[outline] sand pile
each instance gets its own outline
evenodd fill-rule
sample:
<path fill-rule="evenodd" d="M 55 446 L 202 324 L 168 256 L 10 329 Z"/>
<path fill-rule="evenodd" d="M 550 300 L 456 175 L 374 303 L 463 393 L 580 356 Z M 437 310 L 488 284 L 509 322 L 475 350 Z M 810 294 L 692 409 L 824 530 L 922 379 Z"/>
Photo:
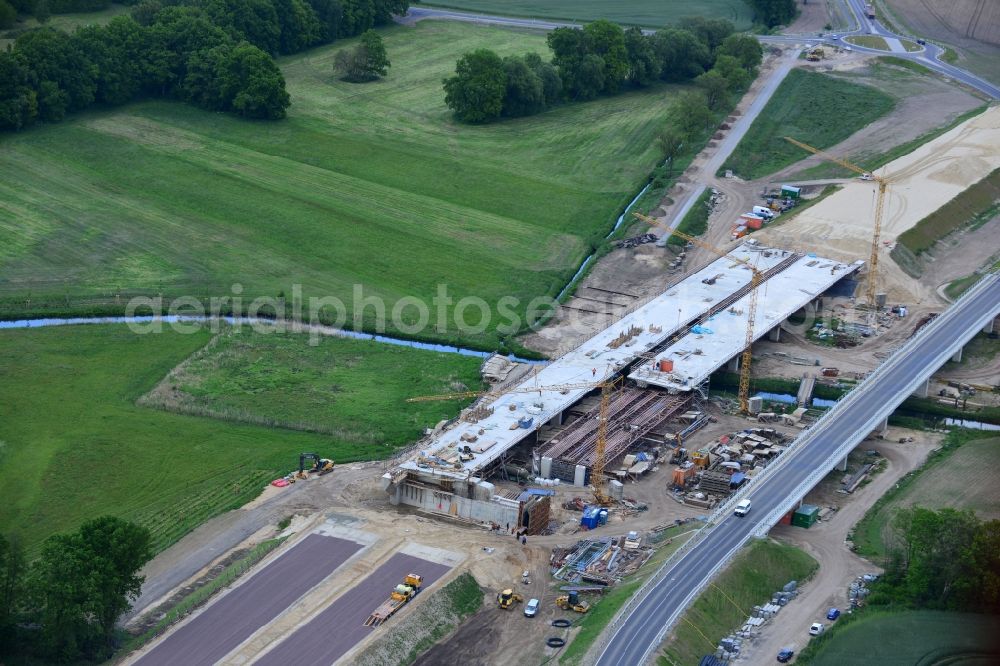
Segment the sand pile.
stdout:
<path fill-rule="evenodd" d="M 902 233 L 1000 166 L 1000 107 L 993 107 L 876 172 L 891 181 L 886 203 L 881 239 L 890 244 Z M 765 230 L 758 235 L 764 242 L 778 246 L 812 251 L 843 260 L 867 259 L 869 255 L 876 197 L 876 183 L 857 180 L 848 184 L 840 191 L 785 223 Z M 905 286 L 913 282 L 904 277 L 884 250 L 880 258 L 880 268 L 888 282 L 885 286 L 892 296 L 892 288 L 902 288 L 906 291 L 895 296 L 900 299 L 916 294 Z"/>

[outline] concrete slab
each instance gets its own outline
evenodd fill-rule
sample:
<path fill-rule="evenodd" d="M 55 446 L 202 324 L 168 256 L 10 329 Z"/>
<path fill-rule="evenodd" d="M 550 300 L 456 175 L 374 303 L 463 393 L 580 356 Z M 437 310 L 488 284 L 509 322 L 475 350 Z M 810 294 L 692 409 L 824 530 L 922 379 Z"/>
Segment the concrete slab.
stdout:
<path fill-rule="evenodd" d="M 592 390 L 594 385 L 611 378 L 620 370 L 705 314 L 718 304 L 751 282 L 752 273 L 746 266 L 730 258 L 720 258 L 649 301 L 628 312 L 618 321 L 524 380 L 505 389 L 509 391 L 483 404 L 493 410 L 493 414 L 475 423 L 457 423 L 421 446 L 431 463 L 418 464 L 416 457 L 401 464 L 400 468 L 425 475 L 467 479 L 500 457 L 505 452 Z M 765 247 L 749 240 L 730 251 L 730 255 L 766 271 L 785 261 L 791 255 L 787 251 Z M 475 436 L 472 460 L 458 462 L 457 448 L 468 443 L 463 437 Z M 630 332 L 635 333 L 622 344 L 612 347 L 622 335 Z M 531 419 L 528 427 L 515 427 L 519 419 Z M 569 389 L 546 388 L 562 385 L 583 386 Z"/>
<path fill-rule="evenodd" d="M 312 619 L 254 662 L 255 666 L 284 666 L 288 664 L 310 664 L 318 666 L 333 664 L 372 632 L 381 630 L 363 624 L 372 611 L 384 601 L 395 586 L 401 582 L 405 575 L 412 572 L 423 576 L 425 590 L 450 571 L 452 567 L 397 552 L 385 563 L 344 593 Z"/>
<path fill-rule="evenodd" d="M 744 348 L 750 297 L 748 294 L 726 310 L 715 315 L 703 324 L 703 333 L 689 332 L 657 355 L 655 362 L 643 364 L 629 375 L 630 379 L 671 390 L 688 391 L 702 383 L 712 373 L 740 353 Z M 759 339 L 836 282 L 858 268 L 859 264 L 849 265 L 813 256 L 805 256 L 783 271 L 765 282 L 759 289 L 754 329 L 754 340 Z M 656 369 L 659 359 L 673 360 L 673 371 L 663 372 Z"/>
<path fill-rule="evenodd" d="M 188 622 L 166 636 L 162 641 L 133 663 L 137 666 L 211 666 L 219 661 L 259 629 L 269 623 L 319 582 L 332 573 L 362 548 L 362 544 L 347 540 L 313 533 L 309 535 L 242 583 L 229 591 Z"/>

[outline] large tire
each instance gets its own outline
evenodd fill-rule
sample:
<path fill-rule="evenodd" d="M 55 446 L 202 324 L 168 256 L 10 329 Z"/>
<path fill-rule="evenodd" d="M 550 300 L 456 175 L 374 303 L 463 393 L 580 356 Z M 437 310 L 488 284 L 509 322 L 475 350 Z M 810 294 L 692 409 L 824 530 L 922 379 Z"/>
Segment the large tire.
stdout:
<path fill-rule="evenodd" d="M 553 627 L 566 628 L 572 626 L 572 622 L 570 620 L 563 618 L 558 618 L 560 619 L 553 620 L 551 624 Z"/>
<path fill-rule="evenodd" d="M 546 643 L 549 647 L 558 648 L 562 647 L 567 643 L 564 639 L 557 637 L 552 637 L 547 639 Z"/>

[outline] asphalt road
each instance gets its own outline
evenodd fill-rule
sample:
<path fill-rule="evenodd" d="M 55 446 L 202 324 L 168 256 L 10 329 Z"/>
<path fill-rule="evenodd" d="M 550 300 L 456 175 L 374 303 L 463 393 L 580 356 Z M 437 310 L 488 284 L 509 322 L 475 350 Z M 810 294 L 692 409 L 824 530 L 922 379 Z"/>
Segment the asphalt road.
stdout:
<path fill-rule="evenodd" d="M 425 589 L 448 572 L 450 567 L 397 552 L 384 564 L 337 598 L 332 604 L 255 662 L 255 666 L 284 666 L 288 664 L 323 666 L 332 664 L 373 631 L 378 631 L 398 620 L 398 613 L 379 628 L 367 627 L 363 624 L 374 609 L 387 599 L 390 592 L 409 572 L 423 576 Z"/>
<path fill-rule="evenodd" d="M 885 372 L 863 382 L 854 390 L 858 397 L 845 403 L 846 398 L 838 405 L 839 413 L 816 432 L 791 451 L 775 472 L 747 496 L 752 502 L 751 512 L 745 519 L 730 515 L 709 530 L 708 535 L 671 566 L 659 584 L 653 587 L 621 624 L 597 662 L 601 666 L 634 666 L 642 663 L 659 644 L 666 629 L 728 558 L 758 531 L 769 528 L 774 517 L 772 513 L 787 504 L 790 495 L 821 468 L 832 469 L 839 449 L 846 444 L 859 442 L 869 432 L 859 430 L 862 425 L 891 413 L 909 394 L 914 377 L 929 375 L 938 368 L 932 361 L 960 340 L 967 341 L 983 326 L 984 315 L 1000 313 L 1000 274 L 993 274 L 985 288 L 968 298 L 964 298 L 940 315 L 926 335 L 911 339 L 884 367 Z"/>
<path fill-rule="evenodd" d="M 359 544 L 347 540 L 315 534 L 311 534 L 243 583 L 230 591 L 189 622 L 167 636 L 164 640 L 135 662 L 135 666 L 212 666 L 260 628 L 267 624 L 363 547 Z"/>

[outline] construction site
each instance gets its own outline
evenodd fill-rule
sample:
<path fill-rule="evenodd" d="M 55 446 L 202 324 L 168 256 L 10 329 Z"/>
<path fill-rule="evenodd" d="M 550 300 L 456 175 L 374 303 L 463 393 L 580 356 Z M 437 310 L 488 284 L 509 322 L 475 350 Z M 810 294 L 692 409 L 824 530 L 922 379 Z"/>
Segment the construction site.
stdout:
<path fill-rule="evenodd" d="M 968 169 L 951 169 L 958 158 L 976 161 L 976 172 L 996 167 L 997 132 L 996 108 L 889 165 L 893 183 L 841 161 L 856 177 L 841 179 L 843 189 L 803 212 L 795 210 L 825 186 L 787 181 L 743 183 L 701 174 L 728 196 L 711 214 L 708 233 L 677 250 L 664 250 L 663 220 L 677 210 L 639 219 L 652 228 L 621 242 L 581 284 L 546 328 L 525 338 L 533 348 L 551 352 L 551 362 L 528 365 L 497 354 L 481 367 L 488 390 L 412 396 L 413 401 L 474 400 L 451 420 L 428 426 L 423 438 L 391 462 L 337 465 L 317 454 L 303 454 L 298 467 L 244 511 L 271 520 L 295 514 L 285 531 L 261 528 L 248 543 L 277 536 L 291 540 L 253 574 L 130 659 L 130 663 L 398 663 L 414 645 L 434 645 L 414 663 L 496 663 L 525 658 L 551 659 L 575 635 L 568 623 L 643 567 L 653 568 L 701 527 L 712 512 L 784 455 L 820 413 L 812 397 L 817 386 L 849 390 L 943 307 L 934 290 L 906 276 L 884 256 L 898 235 L 975 180 Z M 816 490 L 805 505 L 782 516 L 774 533 L 800 540 L 837 528 L 824 547 L 843 548 L 843 522 L 857 519 L 878 494 L 917 465 L 941 438 L 895 430 L 870 453 L 859 447 L 834 491 Z M 996 360 L 970 374 L 954 368 L 934 391 L 943 405 L 976 400 L 995 405 Z M 478 584 L 485 607 L 439 631 L 442 590 L 467 572 Z M 765 600 L 726 642 L 748 653 L 762 626 L 780 627 L 778 610 L 799 593 L 793 585 Z M 750 392 L 751 359 L 755 376 L 800 381 L 797 396 Z M 803 593 L 825 603 L 821 585 L 844 587 L 835 566 Z M 539 622 L 521 612 L 540 599 Z M 802 314 L 832 311 L 833 317 L 818 321 Z M 724 374 L 740 383 L 720 391 Z M 851 561 L 852 578 L 867 569 Z M 613 311 L 595 312 L 595 301 Z"/>
<path fill-rule="evenodd" d="M 392 502 L 474 523 L 500 526 L 510 531 L 539 534 L 548 528 L 547 496 L 499 488 L 496 479 L 526 478 L 544 487 L 566 482 L 580 488 L 607 485 L 610 500 L 623 500 L 623 482 L 653 468 L 662 456 L 672 457 L 708 420 L 700 405 L 708 398 L 710 374 L 728 364 L 733 371 L 739 368 L 739 355 L 754 341 L 766 335 L 778 339 L 782 322 L 805 306 L 815 306 L 827 291 L 863 266 L 864 262 L 844 263 L 769 247 L 750 239 L 632 311 L 567 354 L 513 382 L 498 385 L 480 397 L 454 421 L 438 428 L 416 446 L 414 456 L 384 474 L 382 482 Z M 415 400 L 444 400 L 476 394 L 417 396 Z"/>

